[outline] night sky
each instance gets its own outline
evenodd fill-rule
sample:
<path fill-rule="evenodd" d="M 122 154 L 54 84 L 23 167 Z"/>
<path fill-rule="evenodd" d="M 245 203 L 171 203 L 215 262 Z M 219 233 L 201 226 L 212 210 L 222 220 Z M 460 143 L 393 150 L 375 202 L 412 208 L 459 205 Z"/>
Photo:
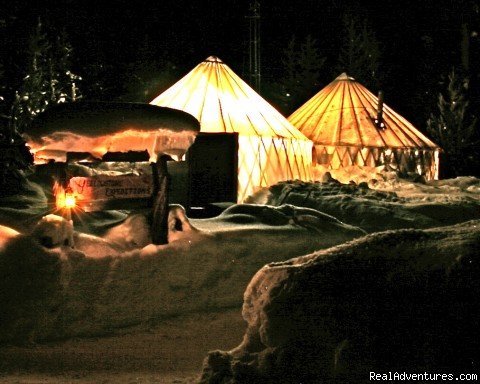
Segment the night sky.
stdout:
<path fill-rule="evenodd" d="M 92 66 L 100 64 L 106 69 L 104 75 L 114 86 L 102 96 L 108 99 L 121 97 L 122 89 L 118 86 L 128 78 L 132 63 L 154 61 L 174 63 L 177 76 L 183 75 L 208 56 L 213 55 L 220 56 L 240 77 L 246 73 L 247 63 L 249 0 L 196 0 L 92 1 L 88 0 L 26 1 L 1 2 L 6 4 L 1 6 L 2 51 L 4 71 L 9 79 L 21 78 L 25 60 L 26 44 L 39 16 L 54 30 L 65 30 L 72 45 L 74 70 L 88 81 Z M 479 3 L 474 0 L 370 1 L 348 0 L 343 1 L 297 0 L 293 1 L 263 0 L 261 4 L 261 68 L 263 81 L 268 82 L 281 75 L 281 64 L 282 51 L 294 35 L 299 41 L 310 35 L 316 40 L 319 52 L 328 59 L 321 71 L 320 85 L 324 86 L 336 77 L 335 66 L 342 38 L 342 18 L 345 13 L 352 13 L 367 20 L 379 41 L 382 55 L 380 69 L 384 75 L 382 87 L 395 96 L 394 106 L 408 113 L 411 105 L 410 95 L 421 80 L 431 75 L 433 84 L 454 65 L 458 66 L 460 61 L 461 26 L 465 19 L 472 25 L 478 22 L 480 16 L 471 10 Z M 471 47 L 478 52 L 479 38 L 471 35 Z"/>

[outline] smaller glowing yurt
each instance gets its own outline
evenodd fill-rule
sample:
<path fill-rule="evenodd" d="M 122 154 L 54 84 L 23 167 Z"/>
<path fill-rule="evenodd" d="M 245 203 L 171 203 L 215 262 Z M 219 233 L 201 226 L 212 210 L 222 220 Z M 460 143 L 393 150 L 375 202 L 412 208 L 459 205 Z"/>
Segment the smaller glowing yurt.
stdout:
<path fill-rule="evenodd" d="M 329 171 L 358 168 L 376 170 L 380 169 L 393 170 L 402 173 L 416 173 L 428 179 L 437 179 L 439 166 L 438 157 L 440 148 L 405 119 L 384 103 L 382 93 L 377 97 L 347 74 L 343 73 L 310 99 L 287 119 L 314 142 L 315 149 L 314 160 L 317 169 Z"/>
<path fill-rule="evenodd" d="M 283 180 L 299 179 L 304 181 L 311 180 L 312 142 L 265 100 L 259 95 L 217 57 L 211 56 L 199 64 L 176 83 L 153 100 L 150 104 L 182 110 L 197 118 L 200 122 L 200 132 L 211 133 L 238 133 L 238 191 L 237 200 L 240 202 L 260 188 L 272 185 Z"/>

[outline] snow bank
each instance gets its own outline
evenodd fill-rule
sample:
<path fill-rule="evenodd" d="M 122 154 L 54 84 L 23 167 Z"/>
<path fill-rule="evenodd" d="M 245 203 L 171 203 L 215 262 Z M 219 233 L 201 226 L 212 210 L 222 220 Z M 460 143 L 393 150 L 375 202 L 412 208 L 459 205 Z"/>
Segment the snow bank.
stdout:
<path fill-rule="evenodd" d="M 202 383 L 268 383 L 369 382 L 369 372 L 470 372 L 478 370 L 480 360 L 479 329 L 480 307 L 478 301 L 480 291 L 479 272 L 480 220 L 454 226 L 425 230 L 399 230 L 373 234 L 339 246 L 287 261 L 266 265 L 253 277 L 244 294 L 243 315 L 248 324 L 243 343 L 229 352 L 212 351 L 205 361 Z"/>
<path fill-rule="evenodd" d="M 478 199 L 480 198 L 480 179 L 469 176 L 463 176 L 452 179 L 434 180 L 430 180 L 426 181 L 424 177 L 415 173 L 409 174 L 402 174 L 396 171 L 388 170 L 383 166 L 375 167 L 366 167 L 350 166 L 335 170 L 328 169 L 318 165 L 314 171 L 314 180 L 325 182 L 333 180 L 343 184 L 362 184 L 372 189 L 381 191 L 394 192 L 399 196 L 414 200 L 442 202 L 443 201 Z"/>
<path fill-rule="evenodd" d="M 20 234 L 19 232 L 9 227 L 4 226 L 0 225 L 0 251 L 4 248 L 5 244 L 6 244 L 12 239 Z"/>
<path fill-rule="evenodd" d="M 25 178 L 21 178 L 21 193 L 4 197 L 0 197 L 0 224 L 14 228 L 19 231 L 25 232 L 25 230 L 30 230 L 40 218 L 48 213 L 48 205 L 47 198 L 43 190 L 39 184 L 31 182 Z"/>
<path fill-rule="evenodd" d="M 342 223 L 336 219 L 311 209 L 288 206 L 279 207 L 235 205 L 216 218 L 190 221 L 178 206 L 173 207 L 169 220 L 169 244 L 157 246 L 149 243 L 149 232 L 147 220 L 138 215 L 130 217 L 122 224 L 113 228 L 102 237 L 73 232 L 74 249 L 68 246 L 69 226 L 61 217 L 51 215 L 40 221 L 30 234 L 17 234 L 8 229 L 0 231 L 4 235 L 0 252 L 0 305 L 3 314 L 0 320 L 0 342 L 22 342 L 81 336 L 105 335 L 121 328 L 135 325 L 147 327 L 163 319 L 187 313 L 241 307 L 243 292 L 254 273 L 266 263 L 284 260 L 347 241 L 365 234 L 362 230 Z"/>
<path fill-rule="evenodd" d="M 454 224 L 474 219 L 480 219 L 480 194 L 478 190 L 480 184 L 480 180 L 473 178 L 459 178 L 454 180 L 436 181 L 429 184 L 419 183 L 398 179 L 383 184 L 383 189 L 378 184 L 376 189 L 371 188 L 366 182 L 358 185 L 354 183 L 343 184 L 331 178 L 324 182 L 309 183 L 297 181 L 282 182 L 258 192 L 246 201 L 250 203 L 267 204 L 275 206 L 283 204 L 290 204 L 298 206 L 309 207 L 328 214 L 346 223 L 360 227 L 369 233 L 385 230 L 407 228 L 429 228 Z"/>

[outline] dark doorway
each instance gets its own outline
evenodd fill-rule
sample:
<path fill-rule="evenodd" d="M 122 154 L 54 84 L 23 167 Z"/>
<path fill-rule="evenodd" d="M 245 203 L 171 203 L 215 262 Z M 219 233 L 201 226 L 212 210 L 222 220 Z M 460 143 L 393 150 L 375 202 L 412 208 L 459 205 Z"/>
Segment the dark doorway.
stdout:
<path fill-rule="evenodd" d="M 212 203 L 227 202 L 237 203 L 238 167 L 238 134 L 234 133 L 200 133 L 196 138 L 195 142 L 189 149 L 186 156 L 188 166 L 189 178 L 189 206 L 191 209 L 197 207 L 204 207 Z"/>

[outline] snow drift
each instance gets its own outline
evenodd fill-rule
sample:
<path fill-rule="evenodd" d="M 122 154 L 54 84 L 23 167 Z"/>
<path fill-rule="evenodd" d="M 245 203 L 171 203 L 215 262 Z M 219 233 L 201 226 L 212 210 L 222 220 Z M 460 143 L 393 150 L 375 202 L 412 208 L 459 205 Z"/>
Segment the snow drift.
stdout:
<path fill-rule="evenodd" d="M 13 344 L 70 337 L 113 335 L 112 341 L 121 332 L 163 331 L 166 322 L 193 314 L 222 315 L 241 308 L 243 294 L 247 286 L 243 313 L 248 325 L 244 342 L 233 351 L 210 353 L 203 376 L 203 382 L 260 383 L 290 381 L 315 382 L 332 379 L 341 382 L 367 381 L 369 369 L 474 369 L 478 366 L 478 278 L 478 250 L 480 211 L 480 180 L 468 177 L 423 183 L 393 177 L 343 185 L 330 178 L 317 183 L 283 182 L 260 191 L 249 199 L 252 204 L 233 205 L 217 218 L 190 220 L 179 206 L 172 206 L 169 221 L 169 243 L 161 246 L 152 245 L 148 216 L 120 211 L 90 213 L 75 223 L 73 234 L 61 218 L 49 216 L 48 199 L 35 176 L 23 180 L 21 195 L 0 198 L 0 342 Z M 65 237 L 71 234 L 76 248 L 65 245 Z M 178 348 L 188 350 L 189 343 L 182 343 Z M 209 324 L 201 324 L 197 329 L 209 329 Z M 206 331 L 205 338 L 215 338 Z"/>
<path fill-rule="evenodd" d="M 31 233 L 19 233 L 3 226 L 0 232 L 3 237 L 0 253 L 0 304 L 2 311 L 0 322 L 0 342 L 15 343 L 81 336 L 105 335 L 117 329 L 132 326 L 148 327 L 166 318 L 187 313 L 217 310 L 241 306 L 243 292 L 253 274 L 267 262 L 283 260 L 347 241 L 365 234 L 363 230 L 341 223 L 336 219 L 311 209 L 288 206 L 276 207 L 244 205 L 234 205 L 217 218 L 189 221 L 182 208 L 173 205 L 169 219 L 169 244 L 157 246 L 150 244 L 148 220 L 142 215 L 131 215 L 125 222 L 109 230 L 101 237 L 73 231 L 68 222 L 58 216 L 50 215 L 40 220 Z M 66 245 L 68 236 L 73 236 L 74 248 Z"/>
<path fill-rule="evenodd" d="M 246 289 L 242 314 L 248 325 L 243 341 L 238 347 L 228 352 L 217 351 L 211 352 L 205 362 L 202 383 L 270 383 L 369 382 L 369 372 L 470 372 L 478 370 L 480 362 L 479 328 L 480 310 L 478 299 L 480 292 L 479 272 L 480 219 L 453 226 L 426 230 L 401 230 L 376 233 L 342 245 L 284 262 L 270 263 L 257 272 Z"/>
<path fill-rule="evenodd" d="M 480 219 L 480 180 L 472 177 L 460 177 L 454 180 L 431 181 L 422 183 L 415 182 L 392 175 L 388 177 L 378 175 L 378 179 L 373 179 L 368 182 L 343 184 L 332 178 L 328 178 L 323 182 L 307 183 L 299 181 L 290 181 L 282 182 L 260 191 L 249 198 L 246 202 L 260 204 L 266 204 L 274 206 L 285 204 L 312 208 L 333 216 L 346 223 L 360 227 L 370 233 L 385 230 L 408 228 L 429 228 L 455 224 L 474 219 Z"/>

